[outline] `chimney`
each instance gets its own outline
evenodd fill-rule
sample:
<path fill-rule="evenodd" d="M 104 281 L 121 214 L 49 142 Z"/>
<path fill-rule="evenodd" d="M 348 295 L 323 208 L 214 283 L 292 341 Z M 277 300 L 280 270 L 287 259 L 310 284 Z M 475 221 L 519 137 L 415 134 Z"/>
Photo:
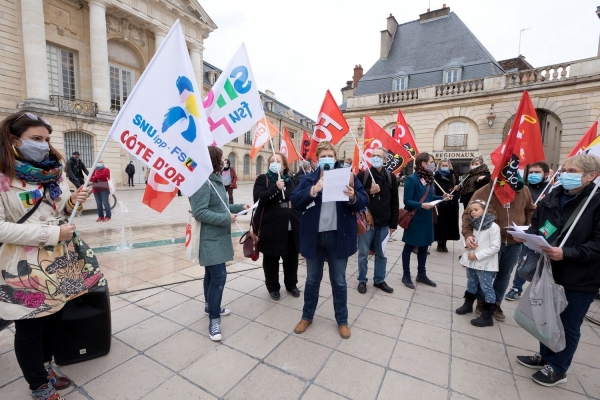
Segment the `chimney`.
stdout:
<path fill-rule="evenodd" d="M 270 90 L 265 90 L 265 94 L 273 99 L 276 99 L 276 97 L 275 93 Z"/>
<path fill-rule="evenodd" d="M 357 88 L 358 83 L 361 78 L 363 77 L 363 69 L 361 65 L 359 64 L 354 67 L 353 84 L 353 88 Z"/>
<path fill-rule="evenodd" d="M 398 26 L 396 19 L 395 19 L 391 13 L 387 20 L 387 29 L 382 31 L 381 32 L 381 40 L 380 59 L 387 59 L 391 48 L 392 42 Z"/>
<path fill-rule="evenodd" d="M 426 13 L 420 15 L 420 21 L 421 23 L 432 20 L 439 19 L 445 17 L 449 14 L 450 10 L 451 9 L 445 5 L 447 4 L 443 4 L 443 7 L 440 9 L 431 11 L 428 9 Z"/>

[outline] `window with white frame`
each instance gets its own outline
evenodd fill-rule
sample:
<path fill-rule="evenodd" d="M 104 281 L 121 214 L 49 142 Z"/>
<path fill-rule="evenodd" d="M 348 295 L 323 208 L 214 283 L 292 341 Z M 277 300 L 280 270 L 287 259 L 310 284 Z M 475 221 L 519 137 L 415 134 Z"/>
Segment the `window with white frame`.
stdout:
<path fill-rule="evenodd" d="M 235 169 L 236 165 L 236 157 L 235 153 L 231 152 L 228 156 L 229 164 L 230 162 L 230 167 Z"/>
<path fill-rule="evenodd" d="M 393 86 L 392 90 L 397 91 L 403 90 L 407 89 L 407 85 L 408 77 L 406 76 L 398 76 L 393 79 Z"/>
<path fill-rule="evenodd" d="M 444 142 L 444 148 L 461 148 L 467 146 L 467 134 L 465 133 L 466 125 L 464 122 L 453 122 L 448 125 L 448 130 Z"/>
<path fill-rule="evenodd" d="M 262 174 L 263 161 L 263 157 L 262 156 L 258 156 L 257 158 L 256 165 L 256 172 L 257 176 Z"/>
<path fill-rule="evenodd" d="M 244 144 L 252 144 L 251 131 L 247 131 L 244 135 Z"/>
<path fill-rule="evenodd" d="M 80 152 L 80 158 L 84 165 L 88 168 L 92 166 L 94 158 L 94 138 L 92 135 L 82 131 L 77 130 L 75 131 L 70 131 L 64 132 L 64 144 L 65 154 L 70 155 L 74 152 Z"/>
<path fill-rule="evenodd" d="M 70 100 L 74 100 L 77 96 L 77 84 L 76 80 L 77 62 L 77 58 L 75 53 L 71 51 L 50 45 L 46 45 L 47 55 L 47 68 L 48 70 L 50 95 L 63 96 Z"/>
<path fill-rule="evenodd" d="M 126 101 L 133 88 L 134 80 L 134 75 L 133 71 L 118 66 L 110 65 L 109 68 L 110 90 L 111 110 L 119 111 Z"/>
<path fill-rule="evenodd" d="M 250 157 L 247 153 L 245 156 L 244 154 L 243 171 L 244 175 L 249 175 L 250 173 Z"/>
<path fill-rule="evenodd" d="M 461 78 L 461 72 L 460 68 L 452 68 L 444 71 L 444 83 L 450 83 L 459 81 Z"/>

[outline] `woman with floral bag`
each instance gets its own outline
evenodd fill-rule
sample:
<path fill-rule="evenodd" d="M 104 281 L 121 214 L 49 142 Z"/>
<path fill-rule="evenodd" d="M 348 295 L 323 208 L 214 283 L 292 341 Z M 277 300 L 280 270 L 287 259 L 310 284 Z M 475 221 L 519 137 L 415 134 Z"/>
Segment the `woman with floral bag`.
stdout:
<path fill-rule="evenodd" d="M 51 126 L 46 120 L 33 114 L 20 112 L 10 116 L 0 123 L 0 240 L 3 244 L 0 250 L 0 318 L 15 321 L 15 355 L 34 399 L 59 400 L 62 396 L 56 391 L 70 387 L 71 381 L 67 378 L 58 376 L 51 365 L 58 332 L 61 312 L 67 301 L 86 293 L 93 287 L 107 285 L 93 253 L 75 233 L 75 225 L 68 225 L 63 222 L 75 211 L 75 203 L 85 203 L 87 194 L 83 185 L 71 194 L 63 169 L 64 157 L 50 145 Z"/>

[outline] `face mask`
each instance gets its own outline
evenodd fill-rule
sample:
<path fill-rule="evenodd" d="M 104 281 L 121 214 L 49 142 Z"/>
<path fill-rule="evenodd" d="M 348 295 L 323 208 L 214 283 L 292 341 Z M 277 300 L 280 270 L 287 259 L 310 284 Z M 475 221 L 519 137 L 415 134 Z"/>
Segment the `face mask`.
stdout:
<path fill-rule="evenodd" d="M 479 165 L 472 165 L 471 164 L 470 169 L 473 170 L 479 167 Z"/>
<path fill-rule="evenodd" d="M 97 169 L 103 169 L 105 167 L 103 163 L 97 163 L 96 166 L 97 164 Z"/>
<path fill-rule="evenodd" d="M 529 174 L 527 179 L 529 183 L 533 184 L 537 184 L 541 182 L 542 182 L 543 176 L 543 174 L 539 173 L 532 173 L 530 174 Z"/>
<path fill-rule="evenodd" d="M 19 152 L 25 159 L 36 162 L 40 162 L 45 159 L 49 152 L 49 146 L 48 142 L 39 142 L 32 140 L 22 140 L 22 144 L 21 147 L 18 147 Z"/>
<path fill-rule="evenodd" d="M 583 173 L 573 173 L 565 172 L 560 175 L 560 181 L 564 189 L 567 190 L 577 189 L 583 185 L 582 180 Z"/>
<path fill-rule="evenodd" d="M 449 171 L 449 167 L 440 167 L 440 170 L 444 172 L 448 172 Z"/>
<path fill-rule="evenodd" d="M 273 162 L 275 163 L 271 163 L 269 167 L 269 170 L 274 173 L 279 173 L 279 172 L 281 169 L 281 163 Z"/>
<path fill-rule="evenodd" d="M 336 160 L 332 157 L 324 157 L 319 159 L 319 165 L 322 169 L 326 169 L 325 166 L 327 165 L 330 167 L 327 169 L 331 170 L 334 169 L 335 161 Z"/>
<path fill-rule="evenodd" d="M 435 164 L 433 161 L 432 163 L 428 163 L 426 169 L 432 172 L 436 171 L 435 170 Z"/>
<path fill-rule="evenodd" d="M 375 168 L 379 168 L 383 166 L 383 160 L 382 158 L 378 156 L 374 156 L 373 158 L 372 156 L 372 166 Z"/>
<path fill-rule="evenodd" d="M 348 168 L 351 167 L 351 164 L 345 162 L 344 164 L 344 168 Z"/>

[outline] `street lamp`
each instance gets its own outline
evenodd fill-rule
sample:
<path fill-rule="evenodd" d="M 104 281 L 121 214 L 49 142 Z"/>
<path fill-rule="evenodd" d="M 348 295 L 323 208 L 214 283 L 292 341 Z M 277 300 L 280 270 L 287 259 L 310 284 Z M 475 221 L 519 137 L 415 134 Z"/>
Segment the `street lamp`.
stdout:
<path fill-rule="evenodd" d="M 491 128 L 493 124 L 494 119 L 496 118 L 496 115 L 494 111 L 494 106 L 492 103 L 491 106 L 488 112 L 486 117 L 488 121 L 488 126 Z"/>

